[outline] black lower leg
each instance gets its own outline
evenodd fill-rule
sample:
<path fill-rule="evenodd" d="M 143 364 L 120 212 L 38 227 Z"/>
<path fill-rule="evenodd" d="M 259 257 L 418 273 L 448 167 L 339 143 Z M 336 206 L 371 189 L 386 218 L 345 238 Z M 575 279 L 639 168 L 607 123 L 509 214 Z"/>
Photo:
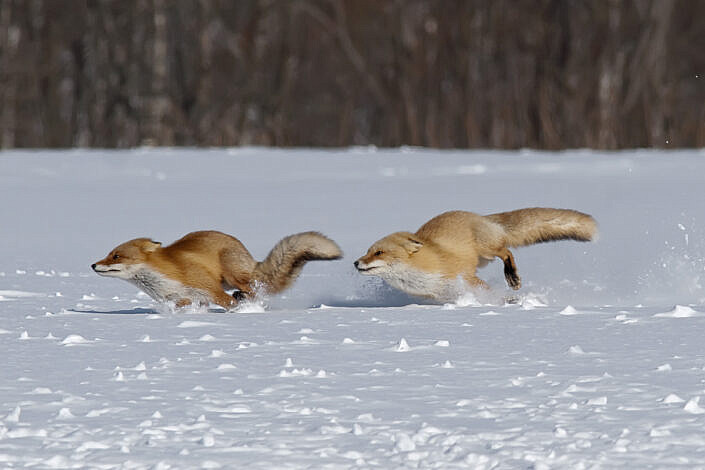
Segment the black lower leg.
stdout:
<path fill-rule="evenodd" d="M 510 252 L 510 254 L 503 258 L 504 266 L 504 270 L 505 278 L 509 286 L 516 290 L 520 288 L 521 284 L 521 280 L 518 274 L 517 270 L 516 265 L 512 256 Z"/>

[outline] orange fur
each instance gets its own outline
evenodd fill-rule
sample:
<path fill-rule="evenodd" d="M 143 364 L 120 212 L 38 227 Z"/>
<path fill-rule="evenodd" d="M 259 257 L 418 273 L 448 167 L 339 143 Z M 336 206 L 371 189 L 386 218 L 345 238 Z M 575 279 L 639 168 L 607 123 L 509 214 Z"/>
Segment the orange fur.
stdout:
<path fill-rule="evenodd" d="M 597 227 L 593 218 L 586 214 L 571 210 L 543 208 L 530 208 L 485 216 L 463 211 L 454 211 L 443 213 L 426 222 L 416 233 L 402 232 L 394 233 L 374 243 L 365 254 L 354 263 L 361 274 L 378 275 L 398 288 L 417 295 L 438 298 L 442 283 L 436 279 L 453 280 L 460 277 L 471 286 L 487 287 L 486 283 L 475 275 L 477 268 L 482 267 L 496 257 L 503 260 L 506 280 L 511 287 L 518 289 L 521 283 L 513 256 L 509 248 L 548 241 L 567 239 L 582 241 L 592 240 L 597 235 Z"/>
<path fill-rule="evenodd" d="M 123 279 L 135 284 L 155 299 L 161 301 L 173 301 L 177 306 L 182 307 L 193 303 L 204 304 L 212 302 L 228 309 L 236 305 L 238 301 L 224 290 L 239 289 L 238 298 L 254 296 L 254 288 L 260 288 L 268 293 L 277 293 L 289 287 L 298 276 L 304 264 L 311 260 L 328 260 L 341 258 L 342 254 L 338 246 L 331 240 L 316 232 L 306 232 L 289 236 L 283 239 L 274 247 L 265 261 L 257 262 L 239 240 L 229 235 L 214 231 L 201 231 L 190 233 L 166 247 L 147 238 L 138 238 L 122 244 L 111 251 L 107 257 L 91 266 L 99 274 Z"/>

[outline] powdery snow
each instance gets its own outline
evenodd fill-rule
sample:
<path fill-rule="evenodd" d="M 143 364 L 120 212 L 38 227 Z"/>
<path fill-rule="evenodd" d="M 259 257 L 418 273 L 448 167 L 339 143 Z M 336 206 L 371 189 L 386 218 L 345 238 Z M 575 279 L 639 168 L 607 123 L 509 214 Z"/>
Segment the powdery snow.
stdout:
<path fill-rule="evenodd" d="M 704 152 L 444 152 L 407 149 L 381 151 L 362 148 L 337 151 L 268 149 L 0 152 L 0 354 L 3 360 L 0 388 L 0 468 L 199 468 L 304 469 L 475 468 L 705 468 L 704 351 L 705 307 Z M 443 210 L 463 209 L 487 213 L 531 206 L 571 207 L 595 215 L 602 235 L 596 244 L 561 242 L 514 250 L 524 288 L 515 293 L 505 287 L 501 263 L 492 263 L 478 272 L 494 289 L 441 306 L 410 297 L 355 272 L 351 263 L 375 240 L 396 230 L 413 230 Z M 196 229 L 217 229 L 233 234 L 260 260 L 280 237 L 299 231 L 318 229 L 338 242 L 346 253 L 343 261 L 308 263 L 295 287 L 283 294 L 257 300 L 230 314 L 216 308 L 176 312 L 154 303 L 128 283 L 96 276 L 88 267 L 120 242 L 143 235 L 167 243 Z"/>

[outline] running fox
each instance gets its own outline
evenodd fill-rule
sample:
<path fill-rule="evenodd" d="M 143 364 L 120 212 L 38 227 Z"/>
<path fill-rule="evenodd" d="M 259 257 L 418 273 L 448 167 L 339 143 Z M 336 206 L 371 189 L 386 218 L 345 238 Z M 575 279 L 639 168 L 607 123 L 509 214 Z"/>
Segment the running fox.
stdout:
<path fill-rule="evenodd" d="M 488 288 L 487 284 L 476 276 L 476 269 L 485 265 L 498 256 L 504 263 L 504 273 L 507 283 L 514 289 L 520 289 L 521 282 L 512 253 L 509 248 L 544 242 L 568 239 L 583 241 L 593 240 L 597 234 L 596 221 L 589 215 L 572 210 L 545 208 L 528 208 L 484 216 L 464 211 L 454 211 L 443 213 L 426 222 L 416 233 L 399 232 L 386 236 L 372 245 L 364 256 L 355 261 L 354 265 L 361 274 L 378 276 L 394 287 L 411 294 L 446 301 L 453 290 L 452 284 L 459 277 L 472 287 Z"/>
<path fill-rule="evenodd" d="M 258 288 L 268 293 L 277 293 L 289 287 L 296 279 L 307 261 L 316 260 L 336 260 L 343 255 L 336 243 L 318 232 L 305 232 L 286 237 L 277 243 L 263 262 L 257 262 L 239 240 L 229 235 L 215 231 L 196 231 L 188 234 L 166 247 L 148 238 L 138 238 L 122 244 L 111 251 L 107 257 L 93 264 L 92 269 L 99 275 L 124 279 L 134 284 L 157 301 L 172 301 L 180 308 L 193 304 L 204 305 L 215 303 L 227 309 L 233 308 L 241 299 L 254 297 L 254 289 Z M 233 296 L 226 294 L 225 289 L 239 289 Z"/>

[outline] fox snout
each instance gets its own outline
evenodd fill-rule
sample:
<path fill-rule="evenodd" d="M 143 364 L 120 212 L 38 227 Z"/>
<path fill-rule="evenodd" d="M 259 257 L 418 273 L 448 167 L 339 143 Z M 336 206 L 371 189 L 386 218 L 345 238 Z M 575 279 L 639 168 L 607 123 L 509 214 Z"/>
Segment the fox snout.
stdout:
<path fill-rule="evenodd" d="M 104 270 L 105 271 L 111 270 L 109 266 L 104 264 L 104 263 L 100 264 L 99 265 L 100 261 L 92 264 L 91 265 L 92 270 L 99 274 L 103 274 Z"/>
<path fill-rule="evenodd" d="M 109 263 L 104 260 L 101 260 L 91 265 L 92 270 L 99 275 L 104 276 L 112 277 L 125 278 L 129 277 L 131 269 L 130 270 L 131 266 L 120 263 Z"/>
<path fill-rule="evenodd" d="M 381 260 L 377 259 L 369 260 L 367 256 L 363 256 L 357 260 L 353 264 L 354 266 L 360 274 L 371 274 L 371 271 L 376 270 L 385 266 L 385 263 Z"/>
<path fill-rule="evenodd" d="M 353 262 L 354 267 L 360 272 L 362 272 L 364 269 L 364 263 L 363 261 L 363 266 L 360 265 L 362 258 L 359 259 Z"/>
<path fill-rule="evenodd" d="M 97 262 L 90 265 L 93 271 L 100 273 L 109 269 L 110 269 L 110 266 L 100 262 Z"/>
<path fill-rule="evenodd" d="M 354 267 L 359 271 L 361 272 L 366 270 L 367 263 L 362 259 L 364 258 L 359 258 L 359 259 L 353 262 Z"/>
<path fill-rule="evenodd" d="M 106 263 L 105 260 L 100 260 L 91 264 L 91 268 L 93 271 L 100 272 L 110 268 L 110 264 Z"/>

